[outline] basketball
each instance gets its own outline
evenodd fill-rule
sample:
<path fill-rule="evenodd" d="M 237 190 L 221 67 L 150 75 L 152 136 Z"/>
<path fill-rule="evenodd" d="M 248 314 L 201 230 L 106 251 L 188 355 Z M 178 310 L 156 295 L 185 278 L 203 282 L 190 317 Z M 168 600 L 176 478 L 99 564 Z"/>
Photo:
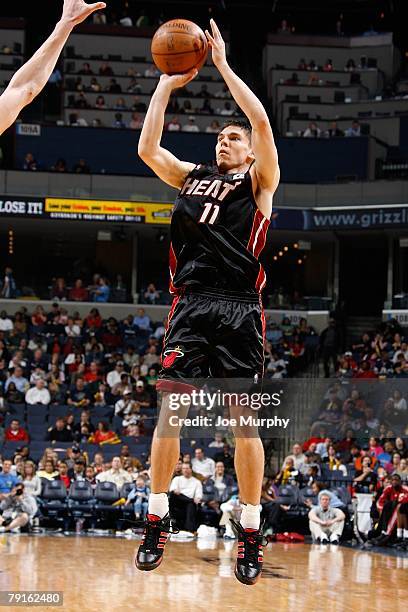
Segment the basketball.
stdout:
<path fill-rule="evenodd" d="M 173 19 L 161 25 L 154 35 L 151 44 L 151 51 L 153 60 L 155 64 L 160 71 L 169 75 L 186 73 L 194 68 L 200 69 L 205 62 L 208 51 L 208 46 L 206 36 L 199 26 L 189 20 L 181 19 Z"/>

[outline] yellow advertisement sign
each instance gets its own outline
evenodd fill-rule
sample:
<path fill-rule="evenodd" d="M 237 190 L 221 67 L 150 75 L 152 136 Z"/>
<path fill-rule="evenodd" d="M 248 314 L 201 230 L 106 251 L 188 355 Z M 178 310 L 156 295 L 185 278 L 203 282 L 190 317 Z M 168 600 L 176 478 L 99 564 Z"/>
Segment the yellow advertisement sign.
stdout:
<path fill-rule="evenodd" d="M 171 219 L 171 214 L 173 205 L 168 203 L 150 202 L 117 201 L 109 200 L 97 200 L 54 198 L 45 198 L 45 215 L 53 219 L 63 219 L 93 221 L 99 221 L 159 224 L 169 224 Z"/>

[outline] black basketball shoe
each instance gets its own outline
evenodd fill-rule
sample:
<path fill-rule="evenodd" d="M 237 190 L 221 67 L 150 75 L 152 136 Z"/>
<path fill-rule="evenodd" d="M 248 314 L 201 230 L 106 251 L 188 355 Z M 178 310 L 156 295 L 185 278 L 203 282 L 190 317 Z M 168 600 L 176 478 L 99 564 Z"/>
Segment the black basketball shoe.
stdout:
<path fill-rule="evenodd" d="M 161 520 L 158 516 L 148 513 L 144 523 L 144 531 L 142 539 L 135 561 L 136 566 L 139 570 L 148 571 L 156 569 L 162 563 L 164 548 L 170 534 L 173 533 L 178 533 L 179 530 L 175 527 L 170 518 L 169 514 L 166 514 Z"/>
<path fill-rule="evenodd" d="M 230 519 L 230 520 L 237 532 L 238 538 L 238 544 L 237 559 L 235 567 L 235 577 L 242 583 L 248 585 L 252 585 L 256 583 L 259 578 L 262 571 L 263 557 L 263 548 L 265 541 L 262 531 L 262 526 L 259 530 L 251 529 L 244 529 L 240 523 Z"/>

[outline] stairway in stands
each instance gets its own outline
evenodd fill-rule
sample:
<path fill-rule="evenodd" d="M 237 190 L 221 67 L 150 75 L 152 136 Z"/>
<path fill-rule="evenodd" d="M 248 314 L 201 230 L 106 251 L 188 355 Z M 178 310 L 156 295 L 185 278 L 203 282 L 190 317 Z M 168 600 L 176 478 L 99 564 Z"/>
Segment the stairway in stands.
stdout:
<path fill-rule="evenodd" d="M 346 345 L 349 346 L 353 342 L 361 338 L 362 334 L 367 331 L 372 331 L 376 329 L 381 323 L 381 316 L 348 316 L 346 323 Z"/>

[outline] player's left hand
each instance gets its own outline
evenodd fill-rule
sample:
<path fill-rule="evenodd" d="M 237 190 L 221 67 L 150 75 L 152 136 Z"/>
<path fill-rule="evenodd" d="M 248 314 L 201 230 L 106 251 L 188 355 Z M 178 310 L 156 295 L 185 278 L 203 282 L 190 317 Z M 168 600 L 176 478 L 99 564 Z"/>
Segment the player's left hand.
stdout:
<path fill-rule="evenodd" d="M 227 64 L 226 54 L 225 43 L 218 27 L 213 19 L 211 19 L 210 22 L 212 33 L 211 35 L 208 30 L 205 30 L 209 45 L 212 51 L 212 59 L 215 66 L 219 69 L 223 66 Z"/>
<path fill-rule="evenodd" d="M 84 0 L 64 0 L 62 17 L 62 21 L 69 22 L 73 26 L 77 25 L 82 22 L 94 12 L 106 8 L 106 2 L 99 2 L 91 4 L 87 4 Z"/>

